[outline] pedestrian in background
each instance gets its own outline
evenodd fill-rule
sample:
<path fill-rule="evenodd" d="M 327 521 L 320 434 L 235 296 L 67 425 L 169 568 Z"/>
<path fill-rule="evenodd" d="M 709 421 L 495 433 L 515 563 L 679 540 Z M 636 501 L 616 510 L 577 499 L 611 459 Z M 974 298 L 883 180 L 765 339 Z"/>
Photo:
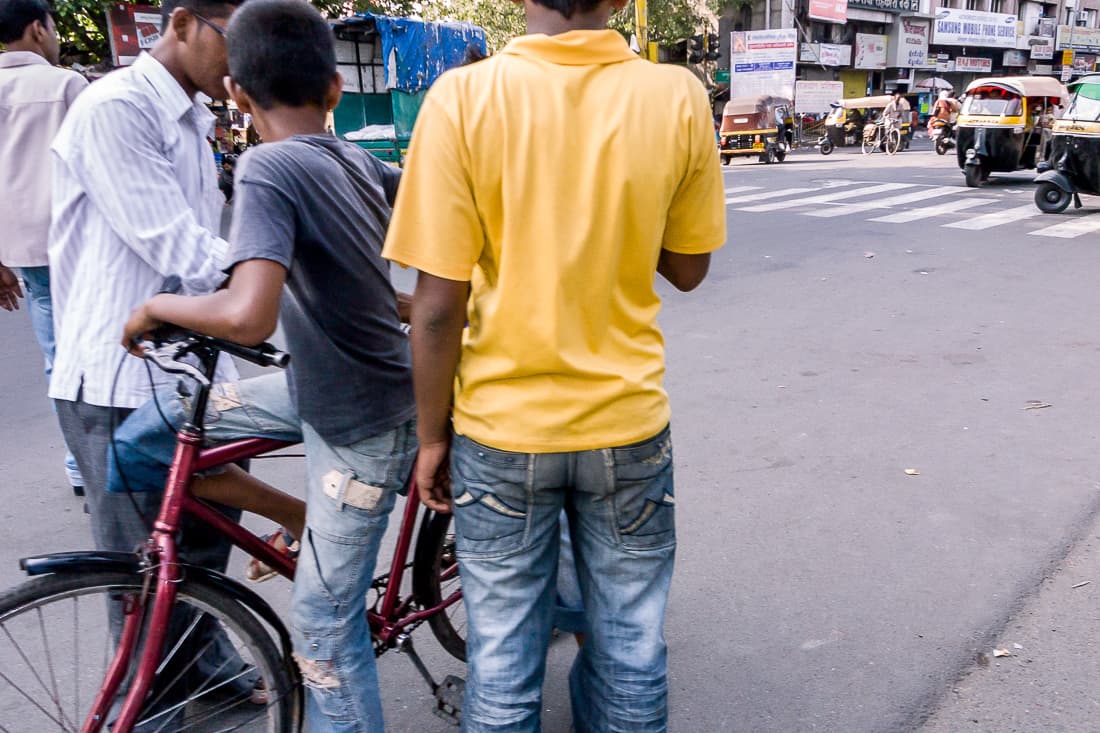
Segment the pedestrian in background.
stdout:
<path fill-rule="evenodd" d="M 698 80 L 680 68 L 641 61 L 618 32 L 606 29 L 609 16 L 627 0 L 529 0 L 525 5 L 528 32 L 490 59 L 446 73 L 428 92 L 413 136 L 384 255 L 420 271 L 413 302 L 411 338 L 420 441 L 417 476 L 421 497 L 431 509 L 455 512 L 457 552 L 469 625 L 463 730 L 533 732 L 539 729 L 542 684 L 554 610 L 562 507 L 570 520 L 587 635 L 571 674 L 574 728 L 580 733 L 621 730 L 656 733 L 667 729 L 667 657 L 663 629 L 675 547 L 670 408 L 663 386 L 664 348 L 656 318 L 661 302 L 654 285 L 658 273 L 681 290 L 692 290 L 706 277 L 711 252 L 725 243 L 725 196 L 708 95 Z M 656 158 L 636 155 L 639 148 L 666 151 Z M 629 133 L 633 146 L 607 145 Z"/>
<path fill-rule="evenodd" d="M 10 311 L 18 308 L 17 298 L 23 296 L 17 278 L 24 282 L 31 323 L 44 358 L 47 380 L 53 371 L 55 343 L 47 244 L 50 217 L 51 185 L 50 145 L 75 98 L 87 87 L 87 81 L 75 72 L 58 68 L 60 49 L 55 23 L 45 0 L 0 0 L 0 42 L 8 50 L 0 55 L 0 165 L 0 201 L 4 203 L 3 234 L 0 238 L 0 306 Z M 84 495 L 84 482 L 71 451 L 66 453 L 65 468 L 70 486 L 77 496 Z"/>

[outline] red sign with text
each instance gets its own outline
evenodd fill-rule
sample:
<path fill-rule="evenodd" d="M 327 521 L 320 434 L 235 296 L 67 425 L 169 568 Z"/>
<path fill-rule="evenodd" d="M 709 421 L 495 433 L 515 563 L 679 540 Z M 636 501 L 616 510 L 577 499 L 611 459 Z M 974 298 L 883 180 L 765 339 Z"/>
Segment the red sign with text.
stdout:
<path fill-rule="evenodd" d="M 816 20 L 834 23 L 846 23 L 847 19 L 847 0 L 809 0 L 809 18 Z"/>
<path fill-rule="evenodd" d="M 160 39 L 161 19 L 160 8 L 155 6 L 114 3 L 108 8 L 108 22 L 113 60 L 116 66 L 127 66 L 133 63 L 141 52 L 150 49 Z"/>

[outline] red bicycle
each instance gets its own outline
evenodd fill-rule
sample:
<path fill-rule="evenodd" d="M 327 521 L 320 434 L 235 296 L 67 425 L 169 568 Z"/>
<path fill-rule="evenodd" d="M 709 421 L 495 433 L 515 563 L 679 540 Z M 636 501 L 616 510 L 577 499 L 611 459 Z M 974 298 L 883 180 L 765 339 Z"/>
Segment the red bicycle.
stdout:
<path fill-rule="evenodd" d="M 191 517 L 291 580 L 295 562 L 190 493 L 192 477 L 201 471 L 286 448 L 288 443 L 257 437 L 204 448 L 202 425 L 218 355 L 223 352 L 258 365 L 285 368 L 290 356 L 268 344 L 246 347 L 195 333 L 180 331 L 147 351 L 146 358 L 164 370 L 189 376 L 197 385 L 188 422 L 178 431 L 176 451 L 159 512 L 147 543 L 135 553 L 72 552 L 24 558 L 19 565 L 32 578 L 0 596 L 0 731 L 115 731 L 250 731 L 287 732 L 299 729 L 303 690 L 286 628 L 270 605 L 253 591 L 222 574 L 179 561 L 177 539 L 183 518 Z M 457 724 L 460 720 L 463 681 L 452 676 L 437 684 L 414 649 L 409 633 L 426 621 L 445 650 L 465 661 L 464 612 L 449 515 L 422 511 L 411 479 L 390 571 L 374 579 L 367 612 L 376 656 L 395 648 L 407 654 L 435 694 L 438 714 Z M 402 595 L 402 580 L 411 567 L 412 592 Z M 407 561 L 416 531 L 413 562 Z"/>

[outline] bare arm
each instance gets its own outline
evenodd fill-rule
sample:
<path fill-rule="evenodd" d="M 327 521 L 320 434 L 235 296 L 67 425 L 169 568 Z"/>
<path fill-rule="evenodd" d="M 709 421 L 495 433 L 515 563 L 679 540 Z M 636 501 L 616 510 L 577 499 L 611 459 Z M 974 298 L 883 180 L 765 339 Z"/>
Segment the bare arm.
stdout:
<path fill-rule="evenodd" d="M 684 254 L 672 252 L 666 249 L 661 249 L 657 271 L 669 282 L 680 291 L 687 292 L 696 288 L 705 278 L 708 272 L 711 257 L 710 253 L 698 254 Z"/>
<path fill-rule="evenodd" d="M 0 308 L 8 311 L 19 310 L 18 299 L 23 296 L 19 283 L 14 271 L 0 264 Z"/>
<path fill-rule="evenodd" d="M 280 263 L 263 259 L 253 259 L 235 265 L 228 287 L 208 295 L 193 297 L 168 294 L 157 295 L 136 309 L 125 326 L 122 342 L 129 349 L 135 340 L 163 323 L 169 323 L 215 337 L 247 345 L 258 344 L 270 336 L 277 326 L 281 292 L 286 276 L 286 269 Z"/>
<path fill-rule="evenodd" d="M 469 282 L 449 280 L 420 272 L 412 304 L 410 336 L 413 360 L 414 391 L 416 400 L 420 449 L 417 467 L 417 480 L 421 499 L 431 510 L 450 511 L 450 482 L 447 462 L 451 439 L 450 418 L 454 380 L 459 358 L 469 290 Z"/>

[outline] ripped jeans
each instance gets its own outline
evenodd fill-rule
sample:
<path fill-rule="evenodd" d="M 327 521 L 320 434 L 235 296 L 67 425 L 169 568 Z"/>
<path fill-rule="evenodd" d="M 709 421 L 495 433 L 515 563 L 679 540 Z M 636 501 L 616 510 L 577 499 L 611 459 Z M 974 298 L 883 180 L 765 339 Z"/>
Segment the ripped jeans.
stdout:
<path fill-rule="evenodd" d="M 398 427 L 347 446 L 330 446 L 296 413 L 283 372 L 230 383 L 215 385 L 211 391 L 205 426 L 209 444 L 256 436 L 304 443 L 307 464 L 306 531 L 302 537 L 290 612 L 290 624 L 295 656 L 306 686 L 306 727 L 313 733 L 379 733 L 384 727 L 375 660 L 366 613 L 366 600 L 381 540 L 398 493 L 403 492 L 416 455 L 415 420 L 410 419 Z M 108 491 L 161 491 L 175 448 L 175 438 L 151 402 L 136 410 L 115 432 L 119 466 L 112 460 L 108 478 Z M 170 392 L 159 395 L 161 409 L 175 428 L 187 418 L 189 399 Z"/>
<path fill-rule="evenodd" d="M 564 507 L 569 523 L 583 605 L 584 627 L 588 635 L 572 669 L 570 680 L 574 729 L 579 733 L 657 733 L 667 730 L 667 660 L 663 626 L 675 550 L 672 445 L 669 429 L 636 445 L 572 453 L 528 454 L 497 450 L 456 435 L 452 446 L 451 467 L 457 553 L 468 620 L 467 654 L 468 668 L 462 727 L 465 732 L 533 733 L 540 730 L 541 697 L 547 649 L 554 617 L 560 534 L 558 517 Z"/>

